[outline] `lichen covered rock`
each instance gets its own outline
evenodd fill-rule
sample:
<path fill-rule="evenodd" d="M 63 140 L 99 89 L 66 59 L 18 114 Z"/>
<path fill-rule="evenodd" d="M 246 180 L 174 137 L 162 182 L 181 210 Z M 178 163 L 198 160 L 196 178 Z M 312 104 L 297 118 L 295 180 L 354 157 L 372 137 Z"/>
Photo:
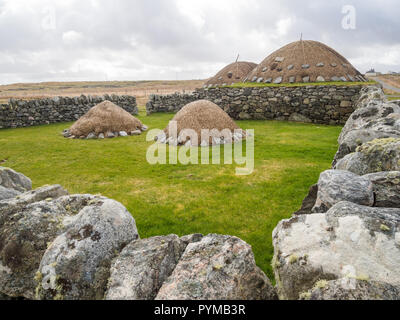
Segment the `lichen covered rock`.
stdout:
<path fill-rule="evenodd" d="M 265 274 L 256 266 L 253 253 L 250 246 L 243 241 L 235 237 L 211 234 L 205 237 L 199 242 L 189 244 L 169 279 L 164 284 L 161 288 L 156 298 L 158 300 L 265 300 L 276 299 L 275 291 Z"/>
<path fill-rule="evenodd" d="M 282 220 L 272 234 L 275 251 L 273 266 L 275 273 L 280 297 L 284 299 L 298 299 L 302 293 L 306 293 L 313 288 L 318 281 L 324 280 L 328 281 L 346 278 L 352 278 L 385 283 L 395 286 L 400 285 L 400 271 L 398 267 L 400 263 L 400 209 L 372 208 L 348 202 L 340 202 L 334 206 L 325 214 L 317 214 L 297 216 L 289 220 Z"/>
<path fill-rule="evenodd" d="M 0 216 L 0 292 L 12 297 L 23 297 L 29 299 L 35 298 L 35 289 L 37 285 L 34 279 L 43 255 L 53 240 L 60 234 L 64 232 L 68 225 L 65 220 L 70 214 L 74 207 L 82 205 L 87 199 L 83 197 L 68 196 L 52 200 L 48 199 L 43 201 L 33 203 L 7 212 Z"/>
<path fill-rule="evenodd" d="M 59 185 L 52 185 L 50 186 L 44 186 L 40 188 L 30 191 L 21 194 L 13 198 L 7 199 L 0 202 L 0 213 L 1 211 L 0 220 L 1 225 L 1 220 L 11 213 L 23 210 L 27 205 L 45 200 L 49 201 L 60 197 L 69 194 L 64 188 Z"/>
<path fill-rule="evenodd" d="M 0 165 L 0 186 L 2 186 L 5 188 L 9 189 L 13 189 L 17 191 L 22 192 L 28 191 L 32 189 L 32 183 L 30 179 L 22 174 L 15 171 L 9 168 L 1 167 Z"/>
<path fill-rule="evenodd" d="M 365 143 L 378 139 L 395 138 L 400 138 L 400 131 L 397 132 L 393 131 L 381 131 L 369 129 L 361 129 L 357 130 L 350 131 L 342 141 L 339 146 L 338 150 L 334 158 L 333 165 L 334 166 L 342 159 L 349 154 L 356 152 L 357 148 L 361 146 Z"/>
<path fill-rule="evenodd" d="M 375 196 L 375 202 L 374 206 L 378 207 L 395 208 L 400 208 L 400 171 L 392 171 L 390 172 L 382 172 L 365 175 L 364 178 L 369 179 L 372 183 Z"/>
<path fill-rule="evenodd" d="M 352 300 L 400 300 L 400 286 L 395 286 L 382 282 L 362 280 L 351 278 L 343 278 L 339 280 L 329 281 L 324 281 L 324 280 L 317 282 L 313 289 L 301 295 L 301 299 L 306 300 L 343 300 L 347 301 Z"/>
<path fill-rule="evenodd" d="M 385 171 L 400 171 L 400 139 L 390 138 L 385 139 L 379 139 L 368 142 L 357 148 L 356 152 L 348 155 L 342 159 L 336 164 L 335 169 L 340 170 L 346 170 L 354 173 L 360 175 Z"/>
<path fill-rule="evenodd" d="M 373 185 L 369 179 L 359 176 L 347 171 L 333 170 L 329 170 L 322 173 L 320 176 L 318 184 L 318 193 L 315 205 L 311 212 L 319 213 L 323 213 L 329 210 L 334 205 L 342 201 L 347 201 L 368 206 L 373 206 L 374 200 Z"/>
<path fill-rule="evenodd" d="M 334 159 L 333 165 L 335 166 L 338 161 L 347 155 L 356 151 L 356 148 L 367 142 L 377 139 L 390 138 L 400 138 L 400 107 L 396 104 L 387 102 L 387 101 L 382 89 L 375 87 L 367 87 L 362 90 L 361 96 L 356 106 L 356 110 L 348 119 L 338 139 L 339 145 L 339 149 Z"/>
<path fill-rule="evenodd" d="M 346 123 L 340 135 L 338 141 L 340 145 L 350 131 L 364 129 L 370 129 L 374 127 L 377 121 L 386 117 L 392 114 L 400 114 L 400 107 L 394 104 L 383 101 L 372 101 L 365 107 L 357 109 L 350 117 Z"/>
<path fill-rule="evenodd" d="M 21 194 L 21 192 L 17 191 L 18 190 L 6 188 L 2 186 L 0 186 L 0 201 L 8 199 L 13 198 Z"/>
<path fill-rule="evenodd" d="M 153 300 L 164 282 L 171 275 L 187 245 L 175 235 L 160 237 L 155 237 L 147 239 L 135 241 L 126 246 L 119 256 L 115 260 L 112 264 L 106 297 L 107 300 Z"/>
<path fill-rule="evenodd" d="M 110 270 L 111 262 L 128 243 L 139 238 L 134 219 L 124 206 L 117 202 L 106 198 L 99 197 L 94 199 L 75 216 L 69 218 L 69 228 L 55 239 L 43 255 L 38 272 L 40 279 L 37 292 L 40 299 L 90 300 L 97 299 L 103 299 Z"/>

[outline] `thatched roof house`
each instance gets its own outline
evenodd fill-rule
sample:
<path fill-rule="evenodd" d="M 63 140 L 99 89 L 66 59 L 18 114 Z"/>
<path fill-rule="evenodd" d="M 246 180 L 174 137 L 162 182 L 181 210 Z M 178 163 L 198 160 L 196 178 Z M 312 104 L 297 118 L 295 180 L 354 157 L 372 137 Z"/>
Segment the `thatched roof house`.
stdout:
<path fill-rule="evenodd" d="M 148 129 L 142 122 L 120 107 L 109 101 L 105 101 L 92 108 L 83 116 L 72 125 L 70 129 L 64 131 L 64 136 L 68 138 L 72 137 L 84 139 L 109 138 L 120 136 L 137 135 Z"/>
<path fill-rule="evenodd" d="M 245 62 L 239 61 L 241 62 L 236 62 L 229 65 L 224 68 L 213 77 L 206 82 L 205 86 L 214 86 L 231 85 L 235 83 L 242 82 L 246 77 L 257 65 L 257 64 L 250 62 Z"/>
<path fill-rule="evenodd" d="M 230 117 L 230 116 L 217 105 L 207 100 L 199 100 L 188 104 L 178 112 L 175 116 L 169 123 L 167 127 L 162 134 L 156 138 L 161 143 L 167 143 L 173 145 L 200 146 L 204 146 L 224 144 L 238 142 L 246 138 L 246 134 Z M 209 136 L 203 136 L 203 130 L 209 130 Z"/>
<path fill-rule="evenodd" d="M 359 71 L 354 68 L 349 61 L 333 49 L 320 42 L 307 40 L 301 40 L 289 44 L 271 54 L 252 71 L 248 76 L 245 82 L 272 83 L 278 84 L 283 83 L 325 82 L 338 81 L 366 81 Z"/>

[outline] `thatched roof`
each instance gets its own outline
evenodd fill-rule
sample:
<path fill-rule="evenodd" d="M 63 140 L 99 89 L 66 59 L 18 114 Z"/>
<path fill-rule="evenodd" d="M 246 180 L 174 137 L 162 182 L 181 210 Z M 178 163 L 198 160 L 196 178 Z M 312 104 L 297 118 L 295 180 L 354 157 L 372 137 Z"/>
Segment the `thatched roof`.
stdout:
<path fill-rule="evenodd" d="M 320 42 L 307 40 L 301 40 L 287 45 L 271 54 L 251 72 L 245 82 L 275 83 L 324 82 L 337 81 L 365 81 L 360 72 L 353 67 L 349 61 L 333 49 Z"/>
<path fill-rule="evenodd" d="M 193 146 L 198 146 L 205 143 L 208 145 L 230 143 L 241 140 L 245 135 L 245 134 L 228 115 L 228 114 L 215 104 L 206 100 L 200 100 L 188 104 L 177 113 L 164 131 L 164 136 L 159 138 L 165 142 L 171 137 L 174 141 L 168 141 L 172 144 L 184 145 L 189 142 Z M 203 129 L 211 130 L 215 129 L 219 131 L 212 134 L 208 141 L 201 139 Z M 194 137 L 189 137 L 185 136 L 185 129 L 190 129 L 196 132 L 198 139 L 194 139 Z M 174 121 L 178 127 L 176 133 L 174 136 Z M 235 138 L 235 130 L 240 133 Z M 179 141 L 175 141 L 176 137 Z M 225 132 L 222 134 L 219 132 Z"/>
<path fill-rule="evenodd" d="M 101 133 L 105 134 L 109 132 L 111 133 L 123 131 L 129 133 L 138 130 L 142 130 L 143 124 L 139 120 L 123 109 L 109 101 L 105 101 L 92 108 L 73 125 L 69 130 L 70 134 L 77 137 L 85 137 L 92 133 L 97 135 Z"/>
<path fill-rule="evenodd" d="M 206 82 L 205 87 L 210 85 L 214 86 L 231 85 L 235 83 L 242 82 L 246 77 L 257 65 L 257 64 L 250 62 L 236 62 L 229 65 L 224 68 L 213 77 Z"/>

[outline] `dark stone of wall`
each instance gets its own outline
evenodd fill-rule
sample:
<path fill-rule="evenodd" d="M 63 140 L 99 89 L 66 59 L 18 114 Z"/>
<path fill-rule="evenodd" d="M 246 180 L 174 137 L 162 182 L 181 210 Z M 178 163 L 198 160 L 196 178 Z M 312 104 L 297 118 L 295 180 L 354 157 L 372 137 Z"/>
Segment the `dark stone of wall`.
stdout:
<path fill-rule="evenodd" d="M 134 115 L 138 114 L 136 98 L 132 96 L 119 96 L 115 95 L 95 96 L 82 96 L 78 97 L 59 97 L 27 101 L 10 99 L 9 104 L 4 104 L 0 105 L 0 129 L 5 128 L 10 128 L 25 127 L 62 122 L 67 122 L 76 121 L 94 106 L 106 100 L 110 101 L 124 109 L 128 112 Z"/>
<path fill-rule="evenodd" d="M 152 95 L 146 106 L 147 114 L 158 112 L 177 112 L 186 104 L 197 100 L 204 99 L 214 102 L 229 114 L 235 120 L 245 120 L 249 119 L 260 120 L 270 119 L 309 122 L 323 124 L 344 124 L 355 109 L 355 104 L 359 98 L 362 85 L 346 86 L 328 85 L 323 86 L 278 87 L 238 88 L 224 87 L 205 89 L 198 89 L 192 94 L 177 94 L 162 96 Z"/>

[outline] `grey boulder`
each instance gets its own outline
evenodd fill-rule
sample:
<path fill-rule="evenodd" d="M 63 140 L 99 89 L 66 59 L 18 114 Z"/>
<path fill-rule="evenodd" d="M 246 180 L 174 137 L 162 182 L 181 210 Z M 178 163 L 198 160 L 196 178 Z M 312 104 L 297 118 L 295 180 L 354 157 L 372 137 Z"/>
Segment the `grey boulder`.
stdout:
<path fill-rule="evenodd" d="M 400 114 L 400 107 L 395 104 L 387 102 L 386 98 L 377 100 L 373 99 L 363 100 L 360 98 L 361 102 L 359 101 L 356 105 L 356 110 L 350 117 L 347 121 L 340 135 L 338 141 L 340 145 L 350 131 L 364 129 L 372 129 L 376 121 L 386 117 L 392 114 Z"/>
<path fill-rule="evenodd" d="M 103 299 L 109 275 L 112 259 L 130 242 L 139 238 L 134 219 L 124 206 L 117 202 L 106 198 L 99 197 L 90 202 L 75 216 L 69 217 L 68 222 L 69 228 L 55 239 L 45 252 L 41 261 L 38 273 L 41 279 L 38 288 L 38 298 L 42 299 L 79 300 L 86 300 Z"/>
<path fill-rule="evenodd" d="M 279 294 L 282 299 L 292 299 L 296 300 L 305 295 L 321 280 L 329 281 L 346 278 L 385 283 L 395 286 L 400 285 L 400 224 L 400 209 L 380 208 L 374 208 L 363 206 L 348 202 L 340 202 L 333 207 L 325 214 L 317 214 L 297 216 L 289 220 L 282 220 L 273 233 L 273 241 L 275 252 L 273 263 Z"/>
<path fill-rule="evenodd" d="M 301 298 L 305 300 L 332 300 L 336 301 L 340 300 L 347 301 L 353 301 L 357 300 L 361 301 L 374 300 L 400 300 L 400 287 L 391 285 L 383 282 L 369 281 L 347 278 L 342 278 L 344 279 L 329 281 L 319 281 L 311 291 L 304 294 Z"/>
<path fill-rule="evenodd" d="M 374 206 L 378 207 L 395 208 L 400 208 L 400 171 L 394 171 L 390 172 L 383 172 L 368 174 L 363 177 L 371 181 L 373 185 L 373 189 L 375 196 L 375 202 Z"/>
<path fill-rule="evenodd" d="M 338 162 L 338 161 L 342 159 L 349 154 L 354 153 L 358 147 L 362 146 L 363 144 L 377 139 L 392 138 L 400 138 L 400 131 L 380 131 L 372 129 L 360 129 L 354 130 L 349 132 L 341 142 L 338 150 L 336 154 L 334 159 L 333 166 L 335 166 Z"/>
<path fill-rule="evenodd" d="M 64 188 L 59 185 L 52 185 L 50 186 L 46 186 L 17 195 L 16 197 L 0 201 L 0 212 L 2 213 L 0 216 L 0 225 L 2 220 L 2 219 L 6 218 L 8 214 L 15 212 L 21 211 L 28 205 L 37 202 L 45 200 L 52 200 L 58 198 L 69 194 Z"/>
<path fill-rule="evenodd" d="M 0 186 L 2 186 L 5 188 L 9 189 L 13 189 L 20 192 L 24 192 L 32 189 L 32 183 L 30 179 L 22 174 L 15 171 L 9 168 L 1 167 L 0 168 Z"/>
<path fill-rule="evenodd" d="M 201 241 L 189 244 L 169 279 L 162 286 L 155 300 L 268 300 L 277 298 L 275 291 L 266 275 L 256 266 L 253 253 L 250 246 L 243 241 L 235 237 L 211 234 L 201 239 Z"/>
<path fill-rule="evenodd" d="M 53 240 L 59 235 L 64 232 L 68 225 L 65 222 L 65 218 L 85 204 L 88 198 L 79 196 L 69 196 L 59 198 L 55 200 L 47 200 L 36 202 L 9 212 L 1 216 L 0 225 L 0 291 L 12 297 L 23 297 L 29 299 L 35 299 L 35 290 L 37 286 L 35 279 L 38 268 L 43 255 Z"/>
<path fill-rule="evenodd" d="M 373 206 L 374 202 L 373 184 L 369 179 L 359 176 L 347 171 L 335 170 L 329 170 L 322 173 L 320 176 L 318 184 L 318 192 L 316 202 L 312 212 L 317 213 L 324 213 L 337 203 L 343 201 L 347 201 L 368 206 Z"/>
<path fill-rule="evenodd" d="M 112 264 L 108 286 L 108 290 L 106 294 L 106 300 L 153 300 L 164 282 L 171 274 L 178 262 L 186 247 L 176 234 L 163 237 L 156 237 L 142 240 L 134 241 L 124 248 L 124 249 Z"/>
<path fill-rule="evenodd" d="M 2 186 L 0 186 L 0 201 L 8 199 L 13 198 L 21 194 L 22 193 L 14 189 L 6 188 Z"/>
<path fill-rule="evenodd" d="M 360 175 L 385 171 L 400 171 L 400 138 L 389 138 L 385 139 L 378 139 L 368 142 L 357 148 L 356 152 L 348 155 L 342 159 L 335 165 L 335 169 L 342 170 L 346 170 L 354 173 Z"/>
<path fill-rule="evenodd" d="M 372 102 L 375 101 L 377 102 L 382 101 L 386 101 L 386 96 L 382 89 L 383 88 L 381 88 L 377 86 L 367 86 L 362 89 L 360 93 L 360 97 L 356 105 L 358 109 L 364 108 Z"/>

